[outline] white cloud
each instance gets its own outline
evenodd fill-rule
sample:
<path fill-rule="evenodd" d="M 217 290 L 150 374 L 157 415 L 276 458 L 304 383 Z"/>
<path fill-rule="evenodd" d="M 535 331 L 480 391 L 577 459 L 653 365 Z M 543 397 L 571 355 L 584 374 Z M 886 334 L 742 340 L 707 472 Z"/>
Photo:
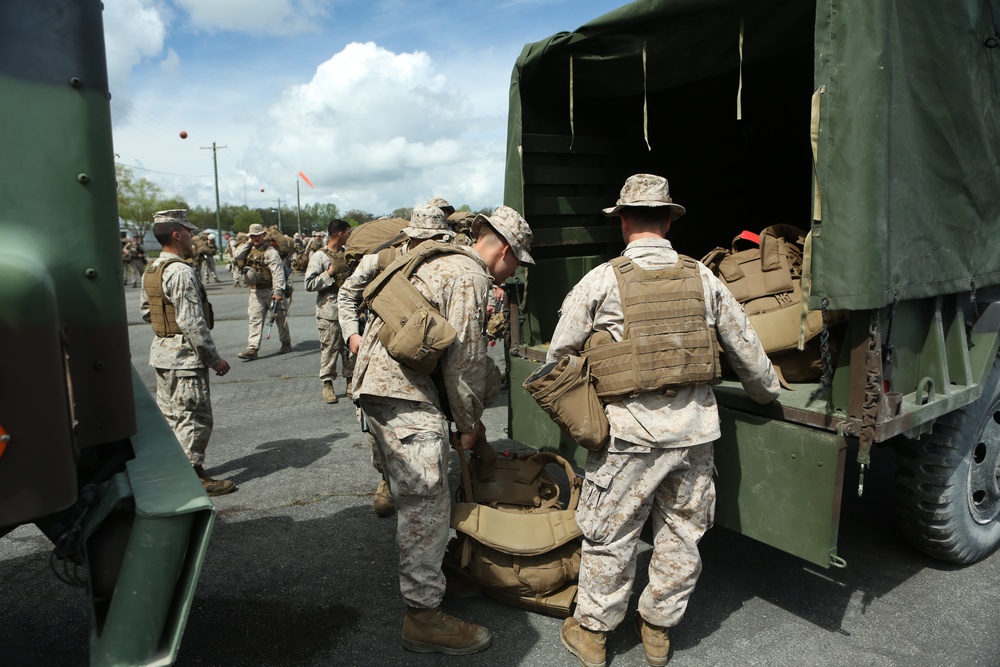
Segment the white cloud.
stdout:
<path fill-rule="evenodd" d="M 210 31 L 220 30 L 254 34 L 289 35 L 316 30 L 320 20 L 327 16 L 329 2 L 322 0 L 176 0 L 176 4 L 188 12 L 193 26 Z"/>
<path fill-rule="evenodd" d="M 127 89 L 132 68 L 147 58 L 152 58 L 162 53 L 167 29 L 165 18 L 159 8 L 143 0 L 117 0 L 105 4 L 104 14 L 105 39 L 110 88 L 114 91 Z"/>
<path fill-rule="evenodd" d="M 430 56 L 422 52 L 395 54 L 372 43 L 351 43 L 319 67 L 310 83 L 293 87 L 268 109 L 267 122 L 252 139 L 241 165 L 244 170 L 272 182 L 291 182 L 299 169 L 304 170 L 316 186 L 316 197 L 335 202 L 343 208 L 360 208 L 376 213 L 416 204 L 438 194 L 457 204 L 468 203 L 476 207 L 499 204 L 502 192 L 503 166 L 503 137 L 480 137 L 471 101 L 437 72 Z"/>

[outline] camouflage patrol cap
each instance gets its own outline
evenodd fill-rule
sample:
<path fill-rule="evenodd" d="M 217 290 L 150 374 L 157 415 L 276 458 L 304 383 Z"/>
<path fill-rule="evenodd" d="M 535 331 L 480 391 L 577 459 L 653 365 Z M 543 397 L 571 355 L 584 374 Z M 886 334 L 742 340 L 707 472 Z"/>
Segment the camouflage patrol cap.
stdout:
<path fill-rule="evenodd" d="M 670 207 L 672 219 L 676 219 L 685 214 L 686 208 L 674 203 L 669 193 L 668 180 L 660 176 L 649 174 L 636 174 L 627 179 L 620 193 L 620 197 L 615 206 L 603 209 L 605 216 L 616 216 L 623 207 Z"/>
<path fill-rule="evenodd" d="M 249 236 L 257 236 L 265 234 L 266 230 L 262 224 L 256 223 L 250 225 L 248 233 Z"/>
<path fill-rule="evenodd" d="M 168 233 L 169 226 L 173 224 L 180 224 L 194 233 L 199 229 L 189 222 L 187 216 L 187 210 L 181 209 L 158 211 L 153 214 L 153 231 L 154 235 Z"/>
<path fill-rule="evenodd" d="M 474 229 L 477 237 L 482 223 L 487 223 L 507 241 L 519 262 L 523 264 L 533 265 L 534 261 L 530 254 L 533 234 L 525 219 L 512 208 L 505 206 L 500 206 L 489 216 L 481 214 L 477 215 L 474 221 Z"/>
<path fill-rule="evenodd" d="M 401 231 L 411 238 L 428 239 L 437 236 L 444 235 L 450 238 L 454 236 L 454 232 L 448 227 L 444 213 L 439 207 L 430 205 L 419 205 L 413 208 L 409 225 Z"/>
<path fill-rule="evenodd" d="M 427 205 L 439 207 L 443 211 L 446 217 L 450 216 L 451 214 L 455 212 L 455 208 L 444 199 L 439 197 L 434 197 L 427 202 Z"/>

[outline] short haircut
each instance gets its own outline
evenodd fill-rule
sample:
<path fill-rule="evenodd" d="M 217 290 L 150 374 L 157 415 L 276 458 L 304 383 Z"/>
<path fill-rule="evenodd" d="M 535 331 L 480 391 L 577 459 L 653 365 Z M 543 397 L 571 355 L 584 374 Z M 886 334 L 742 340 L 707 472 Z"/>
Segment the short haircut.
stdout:
<path fill-rule="evenodd" d="M 621 212 L 627 215 L 634 226 L 642 228 L 654 228 L 671 221 L 670 206 L 657 207 L 639 206 L 633 207 L 629 207 L 624 207 Z"/>
<path fill-rule="evenodd" d="M 349 222 L 341 219 L 333 219 L 328 223 L 327 232 L 328 237 L 332 237 L 348 230 L 351 226 Z"/>
<path fill-rule="evenodd" d="M 173 243 L 172 237 L 173 231 L 178 231 L 185 227 L 179 222 L 160 222 L 153 225 L 154 237 L 162 247 Z"/>

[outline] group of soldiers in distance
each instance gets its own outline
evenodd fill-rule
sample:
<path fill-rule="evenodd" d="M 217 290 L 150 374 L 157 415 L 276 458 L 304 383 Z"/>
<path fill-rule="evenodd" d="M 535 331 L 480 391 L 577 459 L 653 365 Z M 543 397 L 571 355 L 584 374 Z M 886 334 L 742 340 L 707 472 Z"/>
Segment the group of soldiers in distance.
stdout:
<path fill-rule="evenodd" d="M 143 272 L 148 262 L 146 249 L 141 236 L 135 235 L 129 238 L 127 232 L 121 232 L 121 252 L 124 280 L 124 285 L 137 288 L 141 282 Z M 210 279 L 217 283 L 222 283 L 217 274 L 216 265 L 216 257 L 220 254 L 215 233 L 209 232 L 202 232 L 194 238 L 193 264 L 203 282 L 208 283 Z"/>

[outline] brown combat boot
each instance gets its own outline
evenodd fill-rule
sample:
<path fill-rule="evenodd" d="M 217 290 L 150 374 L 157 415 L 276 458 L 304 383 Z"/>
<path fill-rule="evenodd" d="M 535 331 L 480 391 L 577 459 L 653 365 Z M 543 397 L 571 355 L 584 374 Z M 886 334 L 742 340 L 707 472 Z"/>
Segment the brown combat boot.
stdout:
<path fill-rule="evenodd" d="M 283 343 L 280 348 L 278 354 L 286 354 L 292 352 L 292 347 L 290 342 L 288 343 Z"/>
<path fill-rule="evenodd" d="M 569 617 L 565 620 L 561 630 L 560 637 L 563 645 L 575 656 L 584 667 L 606 667 L 606 632 L 592 631 L 580 625 L 578 620 L 573 617 Z"/>
<path fill-rule="evenodd" d="M 252 347 L 248 347 L 247 349 L 237 354 L 237 357 L 244 360 L 256 360 L 258 357 L 258 353 L 257 349 Z"/>
<path fill-rule="evenodd" d="M 390 516 L 395 510 L 393 501 L 388 483 L 384 479 L 379 482 L 374 495 L 374 510 L 377 516 L 382 517 Z"/>
<path fill-rule="evenodd" d="M 467 622 L 445 614 L 438 609 L 419 609 L 408 607 L 404 617 L 401 639 L 402 646 L 408 650 L 420 653 L 441 653 L 449 655 L 465 655 L 483 650 L 491 644 L 492 634 L 484 627 Z"/>
<path fill-rule="evenodd" d="M 198 465 L 193 467 L 205 491 L 208 496 L 218 496 L 227 494 L 236 490 L 235 483 L 230 480 L 217 480 L 210 477 L 206 474 L 202 466 Z"/>
<path fill-rule="evenodd" d="M 668 628 L 650 624 L 637 613 L 634 620 L 636 633 L 642 640 L 647 663 L 654 667 L 663 667 L 668 664 L 670 645 Z"/>
<path fill-rule="evenodd" d="M 336 404 L 338 401 L 332 382 L 326 381 L 323 385 L 322 393 L 323 399 L 327 404 Z"/>

